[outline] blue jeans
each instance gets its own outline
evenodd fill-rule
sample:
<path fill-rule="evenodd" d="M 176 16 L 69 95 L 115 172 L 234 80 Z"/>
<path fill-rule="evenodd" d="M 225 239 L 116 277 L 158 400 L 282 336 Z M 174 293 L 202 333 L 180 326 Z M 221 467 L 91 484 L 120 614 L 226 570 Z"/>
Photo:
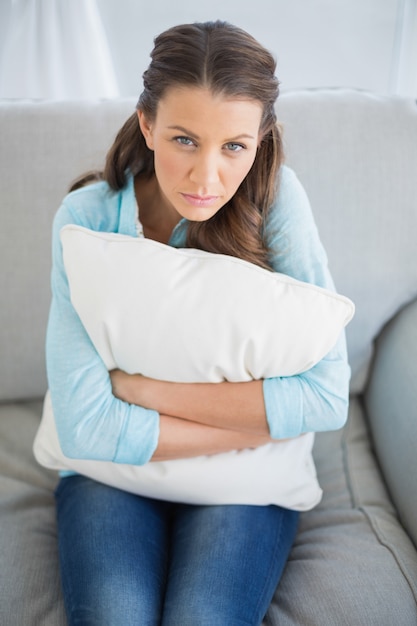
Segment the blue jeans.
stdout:
<path fill-rule="evenodd" d="M 104 485 L 78 475 L 62 478 L 56 492 L 60 561 L 65 602 L 69 625 L 124 626 L 216 626 L 259 625 L 264 617 L 284 568 L 296 532 L 298 513 L 275 506 L 198 506 L 170 503 L 134 495 Z"/>

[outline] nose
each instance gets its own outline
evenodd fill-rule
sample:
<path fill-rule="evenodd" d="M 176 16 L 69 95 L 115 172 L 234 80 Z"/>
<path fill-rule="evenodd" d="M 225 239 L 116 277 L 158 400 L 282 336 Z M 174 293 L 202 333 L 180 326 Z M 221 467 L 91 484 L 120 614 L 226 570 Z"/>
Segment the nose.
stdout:
<path fill-rule="evenodd" d="M 195 156 L 189 176 L 191 182 L 195 184 L 201 192 L 207 192 L 211 191 L 212 187 L 220 181 L 220 174 L 219 167 L 220 167 L 218 155 L 210 151 L 203 151 Z"/>

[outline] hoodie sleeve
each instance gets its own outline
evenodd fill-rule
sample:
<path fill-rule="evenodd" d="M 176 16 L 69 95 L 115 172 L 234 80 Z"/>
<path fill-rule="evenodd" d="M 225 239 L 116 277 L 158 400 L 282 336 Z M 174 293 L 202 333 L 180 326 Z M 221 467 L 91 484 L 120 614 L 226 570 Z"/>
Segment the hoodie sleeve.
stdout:
<path fill-rule="evenodd" d="M 267 378 L 263 382 L 264 400 L 269 428 L 272 437 L 278 439 L 298 436 L 303 433 L 338 429 L 343 426 L 347 418 L 350 374 L 350 368 L 348 364 L 344 331 L 335 346 L 321 361 L 308 371 L 296 376 Z M 271 262 L 274 270 L 291 276 L 299 280 L 334 290 L 334 285 L 328 268 L 327 257 L 320 240 L 307 195 L 293 171 L 284 165 L 282 169 L 278 197 L 267 218 L 266 237 L 271 253 Z"/>
<path fill-rule="evenodd" d="M 87 212 L 74 209 L 74 195 L 68 195 L 56 215 L 53 227 L 52 254 L 52 273 L 51 277 L 52 299 L 47 330 L 46 349 L 47 371 L 53 409 L 59 439 L 64 454 L 71 458 L 108 461 L 140 465 L 148 462 L 157 446 L 159 434 L 159 416 L 157 412 L 123 402 L 113 395 L 110 378 L 107 370 L 85 330 L 70 300 L 69 286 L 63 262 L 60 231 L 64 225 L 71 223 L 92 228 L 88 221 Z M 89 190 L 90 203 L 94 200 L 94 194 Z"/>

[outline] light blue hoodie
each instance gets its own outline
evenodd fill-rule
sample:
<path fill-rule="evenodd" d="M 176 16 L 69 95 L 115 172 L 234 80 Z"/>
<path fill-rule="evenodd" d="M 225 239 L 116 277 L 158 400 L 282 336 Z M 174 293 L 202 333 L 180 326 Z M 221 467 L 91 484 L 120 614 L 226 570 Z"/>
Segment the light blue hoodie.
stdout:
<path fill-rule="evenodd" d="M 159 414 L 154 411 L 126 403 L 114 397 L 108 372 L 85 330 L 70 301 L 69 288 L 62 257 L 59 232 L 67 224 L 76 224 L 93 230 L 137 236 L 137 207 L 132 176 L 125 188 L 118 192 L 112 191 L 104 181 L 80 189 L 67 195 L 55 217 L 53 231 L 52 299 L 47 334 L 47 372 L 57 430 L 63 452 L 67 457 L 140 465 L 148 462 L 156 449 L 159 433 Z M 326 357 L 310 370 L 298 376 L 270 378 L 263 381 L 264 400 L 271 436 L 277 439 L 295 437 L 302 433 L 337 429 L 344 425 L 347 415 L 350 369 L 347 362 L 345 338 L 343 333 L 337 344 Z M 279 194 L 268 215 L 266 233 L 273 269 L 298 279 L 334 290 L 327 264 L 327 258 L 320 241 L 307 196 L 293 171 L 284 165 L 281 171 Z M 182 220 L 172 233 L 169 244 L 179 248 L 184 245 L 186 221 Z"/>

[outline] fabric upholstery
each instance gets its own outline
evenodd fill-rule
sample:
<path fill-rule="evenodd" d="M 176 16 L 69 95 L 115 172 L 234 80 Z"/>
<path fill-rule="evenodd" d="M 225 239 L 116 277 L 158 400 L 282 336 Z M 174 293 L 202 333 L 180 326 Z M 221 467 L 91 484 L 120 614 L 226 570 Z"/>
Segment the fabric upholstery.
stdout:
<path fill-rule="evenodd" d="M 415 162 L 417 158 L 417 105 L 410 99 L 380 97 L 358 91 L 337 89 L 296 91 L 282 94 L 278 106 L 278 116 L 283 125 L 288 164 L 295 169 L 309 196 L 338 290 L 359 304 L 355 318 L 346 331 L 353 373 L 352 391 L 363 391 L 372 355 L 373 341 L 388 319 L 417 294 L 417 264 L 413 262 L 417 227 Z M 106 150 L 119 127 L 134 109 L 136 101 L 128 99 L 123 101 L 65 102 L 0 102 L 0 125 L 2 129 L 0 148 L 0 166 L 2 174 L 2 228 L 0 232 L 0 245 L 7 270 L 0 273 L 0 292 L 9 294 L 8 306 L 0 308 L 0 343 L 8 359 L 0 361 L 0 399 L 28 398 L 43 394 L 46 388 L 43 348 L 49 298 L 50 236 L 52 218 L 72 179 L 86 170 L 102 167 Z M 31 307 L 25 305 L 28 294 L 32 294 Z M 14 237 L 17 232 L 22 239 L 16 247 Z"/>
<path fill-rule="evenodd" d="M 318 508 L 301 515 L 300 533 L 263 626 L 415 626 L 417 622 L 416 477 L 416 304 L 407 305 L 417 297 L 417 263 L 415 245 L 417 238 L 417 109 L 415 101 L 381 97 L 349 90 L 310 90 L 283 94 L 277 112 L 283 125 L 288 164 L 293 167 L 307 190 L 338 289 L 356 302 L 356 316 L 346 331 L 353 372 L 350 418 L 343 431 L 317 435 L 314 453 L 324 497 Z M 0 232 L 0 488 L 0 623 L 9 626 L 66 626 L 59 583 L 53 491 L 58 476 L 38 466 L 30 452 L 41 413 L 41 403 L 17 402 L 45 394 L 44 338 L 49 300 L 50 239 L 52 218 L 71 180 L 86 170 L 102 166 L 104 152 L 118 128 L 134 109 L 135 100 L 99 102 L 0 102 L 0 191 L 2 226 Z"/>
<path fill-rule="evenodd" d="M 387 321 L 408 301 L 417 295 L 417 264 L 415 260 L 415 243 L 417 236 L 417 178 L 416 173 L 417 151 L 417 103 L 410 99 L 381 97 L 358 91 L 332 89 L 285 93 L 278 105 L 278 117 L 283 125 L 288 164 L 295 169 L 307 191 L 329 259 L 337 289 L 357 303 L 355 318 L 346 330 L 352 373 L 351 389 L 354 393 L 363 390 L 372 356 L 373 341 Z"/>
<path fill-rule="evenodd" d="M 317 508 L 302 515 L 298 536 L 283 577 L 263 626 L 353 626 L 390 626 L 394 623 L 409 626 L 415 625 L 417 611 L 417 558 L 410 540 L 401 526 L 382 481 L 370 444 L 360 400 L 352 398 L 348 427 L 340 432 L 316 435 L 315 457 L 325 497 Z M 55 474 L 38 466 L 31 454 L 32 442 L 41 412 L 41 403 L 27 403 L 19 405 L 7 404 L 0 407 L 0 513 L 1 520 L 0 559 L 9 566 L 0 568 L 0 584 L 2 599 L 0 603 L 0 624 L 66 626 L 59 583 L 53 491 L 57 479 Z"/>
<path fill-rule="evenodd" d="M 0 128 L 1 214 L 0 245 L 2 264 L 0 275 L 0 292 L 2 296 L 0 311 L 0 401 L 40 397 L 46 390 L 44 351 L 46 323 L 50 299 L 49 278 L 50 271 L 52 219 L 72 180 L 87 170 L 102 167 L 105 153 L 117 130 L 134 109 L 134 101 L 105 101 L 41 102 L 0 100 Z M 7 300 L 7 306 L 3 306 L 3 297 Z M 21 240 L 16 246 L 16 237 Z"/>
<path fill-rule="evenodd" d="M 389 626 L 393 624 L 412 625 L 416 620 L 417 584 L 417 564 L 413 545 L 400 525 L 385 488 L 381 481 L 366 429 L 361 401 L 352 397 L 348 424 L 343 431 L 317 435 L 315 457 L 324 494 L 322 502 L 313 510 L 303 515 L 297 539 L 282 580 L 275 595 L 266 624 L 285 626 Z"/>
<path fill-rule="evenodd" d="M 403 523 L 417 547 L 417 486 L 415 465 L 417 441 L 417 300 L 404 309 L 384 330 L 378 340 L 374 365 L 365 398 L 375 446 L 388 487 Z"/>
<path fill-rule="evenodd" d="M 39 421 L 42 404 L 38 402 L 23 404 L 5 404 L 0 406 L 0 556 L 1 564 L 0 570 L 0 624 L 7 626 L 31 626 L 35 625 L 62 626 L 66 625 L 58 571 L 57 543 L 53 491 L 57 481 L 57 475 L 39 466 L 34 459 L 30 449 Z"/>
<path fill-rule="evenodd" d="M 225 255 L 213 254 L 198 250 L 177 249 L 151 240 L 111 233 L 99 233 L 73 224 L 62 229 L 60 234 L 72 303 L 108 371 L 116 368 L 164 380 L 183 382 L 205 382 L 238 381 L 290 375 L 308 370 L 327 354 L 354 313 L 354 306 L 348 299 L 333 292 Z M 317 504 L 321 496 L 311 458 L 312 434 L 276 444 L 271 443 L 254 450 L 229 451 L 222 454 L 161 462 L 138 466 L 70 459 L 62 454 L 48 401 L 46 401 L 41 429 L 36 438 L 34 448 L 37 460 L 48 467 L 75 470 L 108 484 L 139 494 L 196 504 L 276 504 L 303 511 Z"/>
<path fill-rule="evenodd" d="M 323 288 L 296 280 L 283 274 L 266 270 L 240 259 L 199 250 L 179 249 L 144 238 L 137 238 L 111 233 L 99 233 L 71 224 L 61 230 L 64 261 L 70 287 L 71 301 L 96 348 L 109 370 L 117 367 L 131 373 L 141 373 L 149 377 L 179 382 L 202 382 L 241 381 L 279 376 L 289 376 L 306 371 L 318 363 L 336 343 L 342 331 L 354 315 L 354 304 L 343 296 Z M 160 356 L 162 349 L 165 355 L 162 364 Z"/>

